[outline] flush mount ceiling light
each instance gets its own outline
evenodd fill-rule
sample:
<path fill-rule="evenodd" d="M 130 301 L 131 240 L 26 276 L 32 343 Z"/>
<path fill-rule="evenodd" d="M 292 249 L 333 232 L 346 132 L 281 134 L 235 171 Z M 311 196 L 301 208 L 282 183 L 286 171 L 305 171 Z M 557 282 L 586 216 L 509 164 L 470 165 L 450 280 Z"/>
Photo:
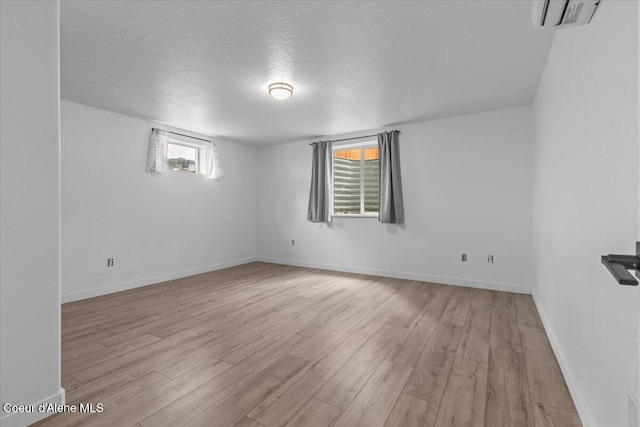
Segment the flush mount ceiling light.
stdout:
<path fill-rule="evenodd" d="M 282 100 L 287 99 L 292 96 L 293 90 L 293 86 L 286 83 L 279 82 L 275 83 L 269 85 L 269 94 L 273 97 L 278 100 Z"/>

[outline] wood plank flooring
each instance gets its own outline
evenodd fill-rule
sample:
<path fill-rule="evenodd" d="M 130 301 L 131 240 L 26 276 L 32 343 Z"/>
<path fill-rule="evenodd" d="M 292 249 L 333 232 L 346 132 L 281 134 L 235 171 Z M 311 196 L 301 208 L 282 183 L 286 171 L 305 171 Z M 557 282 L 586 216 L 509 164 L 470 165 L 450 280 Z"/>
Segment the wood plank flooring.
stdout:
<path fill-rule="evenodd" d="M 68 304 L 62 306 L 62 380 L 68 403 L 103 403 L 103 413 L 62 413 L 37 423 L 41 426 L 206 426 L 291 427 L 364 426 L 368 427 L 467 426 L 514 427 L 581 426 L 579 418 L 530 296 L 412 281 L 308 269 L 263 263 L 250 264 Z"/>

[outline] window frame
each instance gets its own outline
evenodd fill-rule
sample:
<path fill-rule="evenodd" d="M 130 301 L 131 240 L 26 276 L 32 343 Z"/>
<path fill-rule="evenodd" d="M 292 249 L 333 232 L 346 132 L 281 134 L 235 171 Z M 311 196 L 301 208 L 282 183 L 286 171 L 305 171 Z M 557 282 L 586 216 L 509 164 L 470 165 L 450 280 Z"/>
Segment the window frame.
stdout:
<path fill-rule="evenodd" d="M 377 139 L 371 139 L 355 143 L 339 144 L 333 144 L 331 148 L 332 174 L 330 206 L 331 217 L 342 218 L 379 218 L 379 211 L 373 212 L 365 212 L 364 174 L 365 150 L 371 148 L 379 148 Z M 360 214 L 353 214 L 335 213 L 334 199 L 335 195 L 335 152 L 338 151 L 352 150 L 353 149 L 361 149 L 361 154 L 360 158 L 361 166 L 360 189 Z"/>
<path fill-rule="evenodd" d="M 164 156 L 167 160 L 167 170 L 176 173 L 187 173 L 193 175 L 203 175 L 205 168 L 204 160 L 206 157 L 206 151 L 207 147 L 203 144 L 195 142 L 189 141 L 186 139 L 193 139 L 186 137 L 178 137 L 172 134 L 170 134 L 167 144 L 167 151 Z M 195 151 L 195 160 L 196 168 L 195 172 L 189 172 L 181 170 L 176 171 L 168 167 L 168 162 L 169 158 L 168 155 L 169 145 L 181 146 L 188 148 L 193 148 Z"/>

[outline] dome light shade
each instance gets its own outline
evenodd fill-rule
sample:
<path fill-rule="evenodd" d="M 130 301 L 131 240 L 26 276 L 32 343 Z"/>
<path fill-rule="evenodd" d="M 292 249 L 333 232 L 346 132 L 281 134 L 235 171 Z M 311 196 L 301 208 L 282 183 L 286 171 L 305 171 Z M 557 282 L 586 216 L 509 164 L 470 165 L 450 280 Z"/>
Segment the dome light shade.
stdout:
<path fill-rule="evenodd" d="M 279 82 L 275 83 L 269 85 L 269 94 L 273 97 L 278 100 L 283 100 L 287 99 L 292 96 L 293 92 L 293 86 L 286 83 Z"/>

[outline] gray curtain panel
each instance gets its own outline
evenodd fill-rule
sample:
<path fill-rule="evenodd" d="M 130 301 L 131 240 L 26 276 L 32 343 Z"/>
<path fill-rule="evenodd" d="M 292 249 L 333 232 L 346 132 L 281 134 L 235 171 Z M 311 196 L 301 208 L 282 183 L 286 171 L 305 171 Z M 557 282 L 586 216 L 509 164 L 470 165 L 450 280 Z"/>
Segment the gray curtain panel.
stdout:
<path fill-rule="evenodd" d="M 379 214 L 379 221 L 382 223 L 394 223 L 399 224 L 404 222 L 404 212 L 399 150 L 399 132 L 397 131 L 378 133 L 378 143 L 380 163 L 379 169 L 380 173 Z"/>
<path fill-rule="evenodd" d="M 331 221 L 331 215 L 330 211 L 332 188 L 332 153 L 330 140 L 313 143 L 313 153 L 311 183 L 307 219 L 312 222 L 316 223 L 323 222 L 327 223 Z"/>

